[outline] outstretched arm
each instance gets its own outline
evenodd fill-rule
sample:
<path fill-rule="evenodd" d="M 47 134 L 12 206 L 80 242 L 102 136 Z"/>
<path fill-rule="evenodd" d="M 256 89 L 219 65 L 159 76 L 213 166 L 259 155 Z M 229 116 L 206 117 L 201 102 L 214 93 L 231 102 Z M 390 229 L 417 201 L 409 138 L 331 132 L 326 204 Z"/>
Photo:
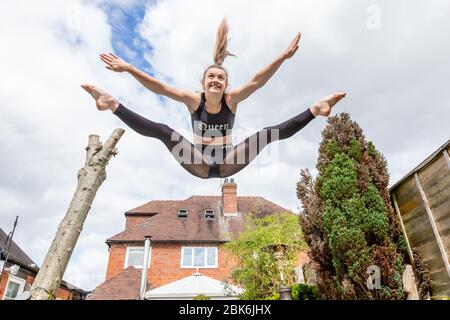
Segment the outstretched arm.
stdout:
<path fill-rule="evenodd" d="M 229 94 L 231 100 L 236 104 L 246 99 L 257 90 L 265 85 L 268 81 L 278 69 L 284 61 L 292 57 L 299 48 L 299 43 L 301 36 L 300 32 L 292 41 L 288 48 L 276 59 L 270 64 L 257 73 L 250 81 L 242 86 L 230 91 Z"/>
<path fill-rule="evenodd" d="M 194 105 L 195 107 L 195 94 L 185 90 L 179 90 L 165 84 L 144 72 L 131 64 L 126 62 L 112 53 L 100 55 L 101 60 L 106 63 L 106 68 L 116 72 L 127 72 L 130 74 L 145 87 L 156 94 L 163 95 L 180 102 L 186 103 L 190 112 Z"/>

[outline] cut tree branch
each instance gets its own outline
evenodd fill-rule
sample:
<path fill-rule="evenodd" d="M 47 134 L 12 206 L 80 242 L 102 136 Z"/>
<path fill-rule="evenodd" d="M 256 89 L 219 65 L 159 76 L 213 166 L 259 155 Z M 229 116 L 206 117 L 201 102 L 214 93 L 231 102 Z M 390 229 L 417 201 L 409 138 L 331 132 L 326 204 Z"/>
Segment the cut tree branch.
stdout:
<path fill-rule="evenodd" d="M 59 226 L 57 232 L 46 257 L 35 279 L 31 288 L 31 300 L 45 300 L 54 299 L 58 290 L 70 258 L 80 234 L 89 211 L 98 189 L 106 178 L 106 167 L 111 157 L 117 155 L 116 145 L 124 133 L 124 129 L 116 129 L 108 139 L 104 145 L 100 143 L 98 135 L 90 135 L 88 145 L 86 148 L 86 159 L 84 167 L 79 170 L 78 175 L 78 185 L 67 212 Z"/>

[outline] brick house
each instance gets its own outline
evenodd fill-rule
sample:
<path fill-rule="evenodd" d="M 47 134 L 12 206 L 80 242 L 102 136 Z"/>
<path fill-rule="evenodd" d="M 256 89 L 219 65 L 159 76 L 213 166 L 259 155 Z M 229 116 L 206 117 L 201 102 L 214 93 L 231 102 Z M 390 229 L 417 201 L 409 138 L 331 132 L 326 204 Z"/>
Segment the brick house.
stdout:
<path fill-rule="evenodd" d="M 216 295 L 212 291 L 216 290 L 221 282 L 230 280 L 231 273 L 236 264 L 236 259 L 221 246 L 244 230 L 245 214 L 251 212 L 260 217 L 272 214 L 290 211 L 260 197 L 237 196 L 237 184 L 232 180 L 224 179 L 221 196 L 192 196 L 184 200 L 173 201 L 163 200 L 154 200 L 126 212 L 125 230 L 107 239 L 106 243 L 109 248 L 109 258 L 106 275 L 106 281 L 93 290 L 87 299 L 139 299 L 140 285 L 143 261 L 145 236 L 151 236 L 148 265 L 146 298 L 157 297 L 161 299 L 189 299 L 200 293 L 205 293 L 218 299 L 222 299 L 226 296 Z M 306 252 L 299 252 L 299 265 L 308 260 Z M 203 286 L 206 291 L 198 288 Z M 241 290 L 233 286 L 236 291 Z"/>
<path fill-rule="evenodd" d="M 18 298 L 29 290 L 39 270 L 37 266 L 27 254 L 13 241 L 9 242 L 11 243 L 7 261 L 5 266 L 6 256 L 6 244 L 8 236 L 0 227 L 0 273 L 3 268 L 3 274 L 0 280 L 0 300 L 9 300 Z M 87 292 L 72 285 L 63 280 L 56 294 L 56 300 L 81 300 L 85 299 Z"/>

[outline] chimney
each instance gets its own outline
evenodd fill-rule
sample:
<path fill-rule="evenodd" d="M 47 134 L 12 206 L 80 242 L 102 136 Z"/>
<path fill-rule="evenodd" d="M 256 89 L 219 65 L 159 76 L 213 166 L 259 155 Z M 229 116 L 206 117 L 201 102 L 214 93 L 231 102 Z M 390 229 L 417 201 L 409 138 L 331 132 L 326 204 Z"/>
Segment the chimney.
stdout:
<path fill-rule="evenodd" d="M 231 180 L 225 179 L 225 180 L 222 186 L 222 203 L 224 216 L 237 216 L 237 184 L 235 183 L 233 177 Z"/>

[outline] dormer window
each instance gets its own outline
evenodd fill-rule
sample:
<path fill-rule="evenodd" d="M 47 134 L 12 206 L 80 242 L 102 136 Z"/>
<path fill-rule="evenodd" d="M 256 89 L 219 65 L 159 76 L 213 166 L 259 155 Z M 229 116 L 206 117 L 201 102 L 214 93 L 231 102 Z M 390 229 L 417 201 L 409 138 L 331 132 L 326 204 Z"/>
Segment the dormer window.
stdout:
<path fill-rule="evenodd" d="M 187 219 L 188 217 L 188 210 L 186 209 L 179 209 L 177 214 L 177 218 L 180 219 Z"/>
<path fill-rule="evenodd" d="M 209 220 L 213 220 L 214 218 L 214 210 L 212 209 L 206 209 L 205 212 L 205 219 Z"/>

